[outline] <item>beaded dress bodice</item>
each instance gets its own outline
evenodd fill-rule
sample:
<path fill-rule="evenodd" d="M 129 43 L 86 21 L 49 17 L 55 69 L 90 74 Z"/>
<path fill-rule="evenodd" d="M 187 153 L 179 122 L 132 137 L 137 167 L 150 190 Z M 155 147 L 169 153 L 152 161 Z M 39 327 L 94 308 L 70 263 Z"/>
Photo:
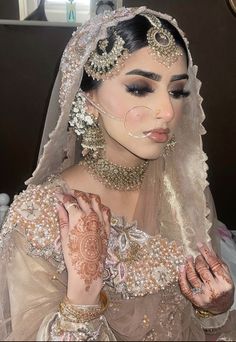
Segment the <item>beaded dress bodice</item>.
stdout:
<path fill-rule="evenodd" d="M 104 287 L 110 298 L 110 304 L 106 314 L 106 318 L 112 329 L 117 330 L 116 326 L 112 326 L 113 322 L 123 322 L 124 313 L 127 309 L 127 299 L 129 303 L 129 315 L 133 325 L 132 332 L 129 338 L 133 340 L 140 336 L 145 340 L 156 340 L 161 336 L 168 336 L 171 341 L 176 333 L 181 340 L 182 333 L 177 331 L 181 323 L 183 310 L 186 306 L 186 301 L 179 291 L 178 282 L 178 266 L 184 262 L 183 250 L 175 241 L 171 242 L 159 235 L 151 236 L 138 228 L 137 222 L 127 223 L 124 218 L 112 215 L 110 234 L 104 272 Z M 0 237 L 0 248 L 4 249 L 4 245 L 10 250 L 8 241 L 15 241 L 9 237 L 17 233 L 24 237 L 26 250 L 28 255 L 45 260 L 55 267 L 55 273 L 67 274 L 62 251 L 56 203 L 57 203 L 56 194 L 63 181 L 53 176 L 49 181 L 42 185 L 31 185 L 19 195 L 15 196 L 14 202 L 11 206 Z M 127 327 L 122 323 L 124 330 L 120 329 L 116 333 L 118 338 L 125 339 Z M 137 313 L 135 301 L 144 301 Z M 168 326 L 168 334 L 165 333 Z"/>
<path fill-rule="evenodd" d="M 108 287 L 113 292 L 119 293 L 124 298 L 130 298 L 154 293 L 177 281 L 177 268 L 183 261 L 183 253 L 182 248 L 177 246 L 176 242 L 170 242 L 159 235 L 151 236 L 139 229 L 136 222 L 129 223 L 125 222 L 124 218 L 113 215 L 111 221 L 111 232 L 108 247 L 108 256 L 106 260 L 104 276 L 104 281 Z M 59 226 L 57 215 L 56 202 L 55 194 L 57 190 L 58 183 L 55 179 L 44 185 L 32 185 L 16 197 L 10 209 L 10 214 L 2 236 L 2 241 L 10 232 L 15 230 L 25 235 L 27 243 L 28 254 L 44 258 L 56 266 L 59 272 L 64 271 L 65 267 L 61 246 Z"/>

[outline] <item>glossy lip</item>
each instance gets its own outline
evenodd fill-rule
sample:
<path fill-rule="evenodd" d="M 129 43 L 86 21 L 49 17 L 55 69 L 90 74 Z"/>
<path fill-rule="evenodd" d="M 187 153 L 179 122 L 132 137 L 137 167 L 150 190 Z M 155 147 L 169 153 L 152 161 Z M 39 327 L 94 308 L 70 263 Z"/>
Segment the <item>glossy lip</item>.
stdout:
<path fill-rule="evenodd" d="M 161 128 L 157 129 L 154 129 L 149 131 L 143 132 L 147 135 L 145 136 L 156 142 L 162 143 L 166 143 L 168 141 L 169 137 L 170 129 L 166 128 L 167 129 Z"/>

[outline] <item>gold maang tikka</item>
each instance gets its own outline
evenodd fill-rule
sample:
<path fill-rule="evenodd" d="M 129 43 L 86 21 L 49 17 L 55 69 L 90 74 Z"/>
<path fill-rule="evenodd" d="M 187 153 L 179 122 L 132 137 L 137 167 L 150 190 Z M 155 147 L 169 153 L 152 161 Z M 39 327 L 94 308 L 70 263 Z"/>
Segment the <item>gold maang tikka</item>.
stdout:
<path fill-rule="evenodd" d="M 102 52 L 100 55 L 97 51 L 93 51 L 90 55 L 84 67 L 84 68 L 88 75 L 97 80 L 104 80 L 110 78 L 119 72 L 129 55 L 128 50 L 124 48 L 125 42 L 122 37 L 121 37 L 114 31 L 115 40 L 113 46 L 108 53 L 107 50 L 109 44 L 108 39 L 104 39 L 99 41 L 97 45 L 97 50 Z"/>
<path fill-rule="evenodd" d="M 163 28 L 161 22 L 154 14 L 146 13 L 140 14 L 148 19 L 152 26 L 147 32 L 147 39 L 149 48 L 153 57 L 157 59 L 160 63 L 169 68 L 171 65 L 177 61 L 178 57 L 182 55 L 182 53 L 180 49 L 177 45 L 173 36 L 167 29 Z"/>

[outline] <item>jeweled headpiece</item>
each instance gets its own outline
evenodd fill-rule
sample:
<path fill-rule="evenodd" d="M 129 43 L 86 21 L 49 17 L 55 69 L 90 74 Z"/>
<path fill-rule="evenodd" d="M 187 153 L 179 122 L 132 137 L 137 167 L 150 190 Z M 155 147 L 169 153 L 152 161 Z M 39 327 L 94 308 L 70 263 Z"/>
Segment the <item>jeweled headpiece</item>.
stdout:
<path fill-rule="evenodd" d="M 151 54 L 162 64 L 169 68 L 172 64 L 176 62 L 178 58 L 182 53 L 180 49 L 177 45 L 173 36 L 169 31 L 162 27 L 161 21 L 154 15 L 147 13 L 140 14 L 148 19 L 152 26 L 147 32 L 147 39 L 149 47 L 151 50 Z"/>
<path fill-rule="evenodd" d="M 123 65 L 128 56 L 128 50 L 124 46 L 125 42 L 122 37 L 121 37 L 114 31 L 115 38 L 113 46 L 111 50 L 107 53 L 108 43 L 108 39 L 100 40 L 97 45 L 97 51 L 93 51 L 87 61 L 84 67 L 88 75 L 95 79 L 100 80 L 104 80 L 111 77 L 119 72 L 120 69 Z M 100 54 L 98 53 L 99 49 L 102 53 Z"/>

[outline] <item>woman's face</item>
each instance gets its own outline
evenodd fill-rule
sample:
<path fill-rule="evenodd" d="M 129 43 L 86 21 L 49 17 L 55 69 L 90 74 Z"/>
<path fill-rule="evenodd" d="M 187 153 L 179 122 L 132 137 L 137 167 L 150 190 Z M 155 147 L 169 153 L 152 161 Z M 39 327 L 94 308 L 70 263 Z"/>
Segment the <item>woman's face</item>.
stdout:
<path fill-rule="evenodd" d="M 177 61 L 168 68 L 161 64 L 150 55 L 147 46 L 135 52 L 128 58 L 119 74 L 108 80 L 103 81 L 100 87 L 90 93 L 94 101 L 102 107 L 108 113 L 115 117 L 113 118 L 101 113 L 100 116 L 108 151 L 110 146 L 112 146 L 113 154 L 116 147 L 120 154 L 123 150 L 130 153 L 134 156 L 144 159 L 156 159 L 161 155 L 166 144 L 173 134 L 183 111 L 184 98 L 189 94 L 184 89 L 187 79 L 187 64 L 185 55 L 179 57 Z M 147 107 L 151 109 L 150 114 L 145 122 L 139 122 L 137 117 L 132 114 L 136 109 L 130 112 L 131 109 L 137 106 Z M 143 134 L 141 138 L 140 134 L 141 130 Z M 125 115 L 128 111 L 131 114 Z"/>

